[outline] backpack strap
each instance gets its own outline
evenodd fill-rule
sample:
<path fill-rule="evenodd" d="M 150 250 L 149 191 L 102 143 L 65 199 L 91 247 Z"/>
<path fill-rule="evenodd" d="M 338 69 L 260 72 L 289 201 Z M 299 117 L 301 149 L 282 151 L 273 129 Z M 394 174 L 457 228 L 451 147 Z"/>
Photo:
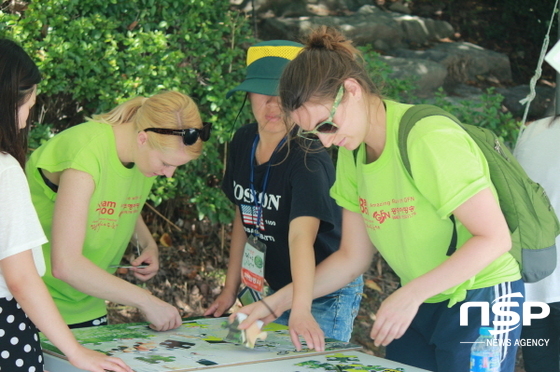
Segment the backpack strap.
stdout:
<path fill-rule="evenodd" d="M 408 135 L 415 124 L 420 120 L 426 117 L 438 115 L 448 117 L 462 127 L 460 121 L 452 114 L 436 106 L 424 104 L 419 105 L 415 105 L 409 108 L 402 117 L 399 125 L 398 138 L 398 145 L 402 161 L 409 175 L 413 180 L 407 146 Z M 458 239 L 455 219 L 453 213 L 449 217 L 453 225 L 451 241 L 446 254 L 449 256 L 455 252 L 457 248 L 457 241 Z"/>
<path fill-rule="evenodd" d="M 452 114 L 436 106 L 425 104 L 418 105 L 415 105 L 409 108 L 402 117 L 399 125 L 398 138 L 398 145 L 402 161 L 410 176 L 413 179 L 410 164 L 408 156 L 407 141 L 409 133 L 415 124 L 423 118 L 436 115 L 448 117 L 462 127 L 460 121 Z"/>

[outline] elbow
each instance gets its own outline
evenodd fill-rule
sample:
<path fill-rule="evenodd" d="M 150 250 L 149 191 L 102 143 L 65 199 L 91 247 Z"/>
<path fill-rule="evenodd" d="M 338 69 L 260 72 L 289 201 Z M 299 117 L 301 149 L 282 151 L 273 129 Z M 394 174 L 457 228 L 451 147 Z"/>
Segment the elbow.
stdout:
<path fill-rule="evenodd" d="M 56 264 L 54 261 L 52 264 L 52 274 L 54 278 L 67 282 L 69 277 L 69 273 L 68 271 L 63 264 Z"/>
<path fill-rule="evenodd" d="M 504 248 L 502 254 L 508 252 L 512 249 L 513 245 L 512 241 L 511 236 L 509 233 L 503 240 L 503 244 L 502 245 Z"/>
<path fill-rule="evenodd" d="M 495 251 L 498 257 L 510 251 L 513 245 L 511 237 L 511 235 L 508 229 L 507 231 L 494 236 L 492 241 L 491 242 L 492 246 L 495 247 Z"/>
<path fill-rule="evenodd" d="M 23 291 L 25 287 L 25 282 L 21 280 L 6 280 L 6 285 L 9 291 L 16 300 L 20 298 L 20 294 L 24 292 Z"/>

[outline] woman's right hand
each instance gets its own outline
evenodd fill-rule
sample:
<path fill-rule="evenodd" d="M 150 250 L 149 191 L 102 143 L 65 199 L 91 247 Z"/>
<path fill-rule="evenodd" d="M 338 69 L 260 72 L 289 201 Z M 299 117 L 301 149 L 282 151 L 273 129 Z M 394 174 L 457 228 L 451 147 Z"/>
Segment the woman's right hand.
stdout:
<path fill-rule="evenodd" d="M 111 357 L 99 352 L 88 349 L 80 345 L 79 344 L 75 351 L 72 355 L 67 355 L 71 364 L 78 368 L 92 372 L 103 372 L 107 371 L 120 372 L 132 372 L 134 371 L 120 359 L 115 357 Z"/>
<path fill-rule="evenodd" d="M 150 324 L 149 327 L 156 331 L 165 331 L 177 328 L 182 324 L 182 319 L 177 308 L 161 300 L 154 296 L 150 295 L 148 304 L 141 307 L 140 308 L 146 319 Z"/>
<path fill-rule="evenodd" d="M 281 311 L 277 310 L 274 302 L 270 300 L 271 296 L 266 297 L 267 303 L 270 307 L 265 306 L 262 301 L 258 301 L 248 305 L 241 308 L 238 312 L 246 314 L 247 318 L 241 322 L 238 328 L 241 329 L 245 329 L 249 328 L 249 327 L 258 320 L 262 320 L 265 325 L 277 319 L 277 316 L 270 311 L 272 310 L 276 313 L 281 314 Z M 231 321 L 235 319 L 236 313 L 233 313 L 230 317 Z"/>
<path fill-rule="evenodd" d="M 236 300 L 236 296 L 234 292 L 228 291 L 224 289 L 218 297 L 214 301 L 206 311 L 205 310 L 204 316 L 209 316 L 220 317 L 232 307 Z"/>

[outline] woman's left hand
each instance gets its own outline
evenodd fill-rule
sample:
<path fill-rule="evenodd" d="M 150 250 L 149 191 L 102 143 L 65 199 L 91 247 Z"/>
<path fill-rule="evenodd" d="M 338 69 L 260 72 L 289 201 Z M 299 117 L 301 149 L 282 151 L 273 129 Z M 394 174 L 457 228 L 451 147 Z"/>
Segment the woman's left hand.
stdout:
<path fill-rule="evenodd" d="M 142 281 L 146 281 L 150 279 L 156 275 L 159 269 L 159 254 L 157 246 L 153 245 L 155 246 L 146 248 L 142 251 L 141 255 L 131 262 L 131 266 L 147 265 L 147 267 L 141 268 L 131 268 L 130 270 L 134 272 L 134 276 Z"/>
<path fill-rule="evenodd" d="M 422 302 L 405 286 L 400 288 L 384 300 L 376 314 L 376 318 L 369 337 L 375 340 L 374 344 L 377 346 L 386 346 L 395 339 L 400 338 L 405 332 L 410 325 L 418 310 Z"/>
<path fill-rule="evenodd" d="M 324 351 L 325 347 L 325 342 L 324 333 L 310 311 L 295 312 L 292 310 L 289 321 L 289 330 L 291 339 L 298 352 L 302 349 L 299 337 L 303 337 L 309 349 L 314 349 L 317 351 Z"/>

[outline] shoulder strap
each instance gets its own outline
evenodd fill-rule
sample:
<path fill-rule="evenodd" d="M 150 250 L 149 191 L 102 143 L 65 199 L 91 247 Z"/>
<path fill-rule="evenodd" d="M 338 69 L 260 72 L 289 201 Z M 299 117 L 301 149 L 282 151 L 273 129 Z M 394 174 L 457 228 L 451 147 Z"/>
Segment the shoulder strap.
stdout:
<path fill-rule="evenodd" d="M 402 161 L 410 176 L 412 177 L 410 162 L 408 156 L 407 141 L 409 133 L 415 124 L 423 118 L 436 115 L 448 117 L 459 125 L 462 126 L 459 120 L 452 114 L 436 106 L 425 104 L 415 105 L 407 110 L 401 119 L 398 132 L 398 145 Z"/>
<path fill-rule="evenodd" d="M 408 156 L 407 142 L 408 136 L 411 130 L 416 123 L 425 117 L 438 115 L 448 117 L 462 127 L 462 125 L 456 117 L 448 112 L 436 106 L 430 105 L 422 104 L 420 105 L 415 105 L 407 110 L 401 119 L 398 132 L 398 145 L 402 160 L 405 167 L 411 178 L 413 178 L 410 163 Z M 446 254 L 449 256 L 455 252 L 457 248 L 457 230 L 454 216 L 451 213 L 450 218 L 453 225 L 451 240 Z"/>

